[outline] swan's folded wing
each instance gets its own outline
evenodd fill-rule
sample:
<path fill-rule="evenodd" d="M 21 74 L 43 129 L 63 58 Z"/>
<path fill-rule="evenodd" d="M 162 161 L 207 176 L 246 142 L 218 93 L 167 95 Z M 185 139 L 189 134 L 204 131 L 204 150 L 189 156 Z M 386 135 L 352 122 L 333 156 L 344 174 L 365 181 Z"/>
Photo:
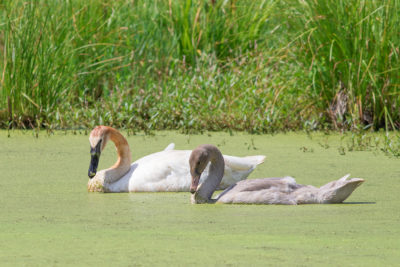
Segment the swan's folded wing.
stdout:
<path fill-rule="evenodd" d="M 191 180 L 189 168 L 189 162 L 190 150 L 174 150 L 172 143 L 165 150 L 145 156 L 135 161 L 131 166 L 131 170 L 115 184 L 116 186 L 130 192 L 139 191 L 189 191 Z M 236 157 L 230 156 L 224 156 L 226 164 L 224 176 L 220 185 L 221 190 L 247 177 L 254 169 L 257 165 L 263 162 L 265 156 Z M 204 171 L 201 180 L 206 177 L 209 169 L 209 165 Z"/>
<path fill-rule="evenodd" d="M 169 150 L 167 151 L 163 151 L 147 156 L 136 161 L 137 167 L 131 175 L 129 187 L 129 191 L 188 191 L 190 186 L 190 177 L 188 159 L 190 151 Z"/>

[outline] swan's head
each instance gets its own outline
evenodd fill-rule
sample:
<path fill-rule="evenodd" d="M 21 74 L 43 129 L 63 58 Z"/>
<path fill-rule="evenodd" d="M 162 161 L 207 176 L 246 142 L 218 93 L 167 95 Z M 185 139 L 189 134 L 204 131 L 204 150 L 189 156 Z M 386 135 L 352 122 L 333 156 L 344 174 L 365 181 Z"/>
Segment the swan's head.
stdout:
<path fill-rule="evenodd" d="M 92 131 L 89 136 L 90 148 L 91 159 L 89 168 L 88 173 L 89 178 L 93 178 L 96 174 L 100 156 L 102 151 L 104 148 L 108 140 L 108 128 L 104 126 L 96 126 Z"/>
<path fill-rule="evenodd" d="M 210 160 L 210 155 L 208 151 L 202 146 L 200 146 L 195 149 L 192 152 L 190 156 L 189 161 L 191 177 L 192 177 L 191 182 L 190 191 L 192 194 L 195 193 L 198 187 L 201 175 Z"/>

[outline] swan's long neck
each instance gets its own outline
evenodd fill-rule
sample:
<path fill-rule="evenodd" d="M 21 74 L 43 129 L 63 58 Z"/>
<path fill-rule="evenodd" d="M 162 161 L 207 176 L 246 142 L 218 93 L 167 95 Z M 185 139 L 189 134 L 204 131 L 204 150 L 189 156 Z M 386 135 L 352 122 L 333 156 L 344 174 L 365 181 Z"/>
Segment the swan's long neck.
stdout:
<path fill-rule="evenodd" d="M 208 174 L 203 183 L 199 185 L 198 189 L 194 195 L 195 201 L 196 203 L 209 202 L 213 202 L 211 199 L 212 195 L 216 189 L 219 185 L 223 177 L 224 173 L 224 159 L 220 151 L 216 148 L 212 146 L 208 146 L 207 149 L 210 154 L 210 162 L 211 162 Z"/>
<path fill-rule="evenodd" d="M 129 171 L 131 166 L 131 154 L 128 143 L 124 136 L 116 130 L 110 127 L 108 137 L 115 145 L 117 150 L 118 158 L 116 162 L 113 166 L 106 170 L 106 177 L 105 182 L 110 183 L 117 181 L 119 179 Z"/>

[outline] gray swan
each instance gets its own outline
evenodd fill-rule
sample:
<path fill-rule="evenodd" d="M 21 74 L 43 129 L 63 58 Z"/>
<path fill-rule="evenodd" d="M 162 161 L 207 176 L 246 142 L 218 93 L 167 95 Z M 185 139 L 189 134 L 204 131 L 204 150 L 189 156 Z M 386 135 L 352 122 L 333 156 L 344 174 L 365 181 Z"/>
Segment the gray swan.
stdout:
<path fill-rule="evenodd" d="M 253 179 L 240 181 L 230 186 L 226 189 L 214 199 L 210 198 L 218 186 L 224 174 L 224 160 L 222 155 L 218 148 L 212 145 L 205 145 L 201 145 L 192 151 L 189 160 L 190 171 L 192 180 L 190 188 L 191 196 L 191 200 L 193 204 L 204 203 L 251 204 L 282 204 L 286 205 L 309 204 L 326 204 L 341 203 L 360 185 L 365 181 L 360 178 L 353 178 L 348 180 L 349 174 L 335 181 L 330 182 L 319 188 L 309 185 L 305 185 L 297 184 L 293 177 Z M 210 161 L 209 172 L 200 180 L 201 174 Z"/>

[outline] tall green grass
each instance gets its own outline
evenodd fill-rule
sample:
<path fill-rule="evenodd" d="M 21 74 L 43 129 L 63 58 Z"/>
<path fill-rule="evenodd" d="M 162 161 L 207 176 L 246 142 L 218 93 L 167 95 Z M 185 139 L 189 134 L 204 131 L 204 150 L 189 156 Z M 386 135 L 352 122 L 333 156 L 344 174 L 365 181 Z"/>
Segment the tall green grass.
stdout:
<path fill-rule="evenodd" d="M 399 127 L 400 91 L 400 66 L 399 55 L 400 33 L 398 28 L 400 21 L 400 2 L 395 0 L 371 1 L 327 1 L 320 1 L 301 1 L 295 7 L 293 21 L 293 25 L 297 25 L 297 31 L 303 34 L 296 43 L 300 45 L 299 61 L 310 70 L 312 93 L 315 104 L 320 108 L 325 109 L 337 128 L 347 126 L 354 127 L 363 126 L 376 128 L 389 128 L 394 129 Z"/>
<path fill-rule="evenodd" d="M 136 130 L 177 129 L 188 131 L 215 130 L 243 130 L 251 132 L 269 132 L 278 130 L 338 128 L 342 129 L 379 128 L 394 129 L 399 127 L 399 34 L 395 27 L 399 24 L 399 0 L 369 1 L 257 1 L 246 0 L 214 1 L 179 0 L 133 1 L 80 0 L 28 1 L 3 1 L 0 5 L 0 86 L 0 127 L 87 128 L 99 123 Z"/>

